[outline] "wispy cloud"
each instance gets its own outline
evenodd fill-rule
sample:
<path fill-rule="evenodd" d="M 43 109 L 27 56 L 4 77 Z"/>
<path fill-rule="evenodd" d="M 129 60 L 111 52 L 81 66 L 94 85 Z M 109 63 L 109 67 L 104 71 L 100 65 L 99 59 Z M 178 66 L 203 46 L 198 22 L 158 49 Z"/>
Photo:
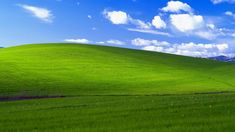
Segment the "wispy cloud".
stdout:
<path fill-rule="evenodd" d="M 226 15 L 231 17 L 235 19 L 235 14 L 234 13 L 230 11 L 226 11 L 225 14 Z"/>
<path fill-rule="evenodd" d="M 53 22 L 53 15 L 50 10 L 47 10 L 49 9 L 34 6 L 22 4 L 18 4 L 18 6 L 19 6 L 30 13 L 35 17 L 41 20 L 42 21 L 49 23 Z"/>
<path fill-rule="evenodd" d="M 158 46 L 167 46 L 171 43 L 165 41 L 151 40 L 144 39 L 140 38 L 136 38 L 131 41 L 132 45 L 137 46 L 147 46 L 151 45 Z"/>
<path fill-rule="evenodd" d="M 120 45 L 124 45 L 125 43 L 125 42 L 118 40 L 110 39 L 112 40 L 108 40 L 107 43 L 110 44 Z"/>
<path fill-rule="evenodd" d="M 92 42 L 86 39 L 82 38 L 83 39 L 67 39 L 63 40 L 66 42 L 75 43 L 82 43 L 87 44 Z"/>
<path fill-rule="evenodd" d="M 115 39 L 111 39 L 104 41 L 97 41 L 99 42 L 89 40 L 84 38 L 79 38 L 75 39 L 64 39 L 64 42 L 73 43 L 88 44 L 99 44 L 106 45 L 104 44 L 119 45 L 125 45 L 126 43 L 127 42 Z"/>
<path fill-rule="evenodd" d="M 227 50 L 229 49 L 229 45 L 226 43 L 218 43 L 220 44 L 212 43 L 207 44 L 201 43 L 192 43 L 194 42 L 186 43 L 179 43 L 181 44 L 174 43 L 170 43 L 165 41 L 151 40 L 136 38 L 137 39 L 133 39 L 132 42 L 133 45 L 141 47 L 144 50 L 160 52 L 168 53 L 173 54 L 189 56 L 200 57 L 209 57 L 222 55 L 226 55 L 230 56 L 232 54 Z"/>
<path fill-rule="evenodd" d="M 161 32 L 156 30 L 148 29 L 144 29 L 132 28 L 128 28 L 129 31 L 137 32 L 144 33 L 152 34 L 157 35 L 170 36 L 168 37 L 172 36 L 172 35 L 166 32 Z"/>
<path fill-rule="evenodd" d="M 235 3 L 235 0 L 212 0 L 211 1 L 213 4 L 217 4 L 225 2 L 231 3 Z"/>

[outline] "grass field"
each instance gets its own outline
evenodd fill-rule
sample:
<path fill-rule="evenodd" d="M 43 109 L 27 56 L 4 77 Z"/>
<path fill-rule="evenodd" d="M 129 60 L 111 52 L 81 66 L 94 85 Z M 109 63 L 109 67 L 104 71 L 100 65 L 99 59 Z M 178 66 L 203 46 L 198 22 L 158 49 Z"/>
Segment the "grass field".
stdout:
<path fill-rule="evenodd" d="M 63 98 L 7 101 L 0 101 L 0 131 L 98 131 L 207 131 L 230 131 L 235 129 L 234 122 L 235 124 L 235 93 L 235 64 L 213 61 L 206 59 L 195 58 L 152 52 L 101 46 L 73 44 L 40 44 L 36 45 L 27 45 L 0 49 L 0 98 L 15 97 L 21 97 L 60 96 Z"/>
<path fill-rule="evenodd" d="M 235 127 L 235 94 L 201 94 L 197 95 L 182 95 L 160 96 L 86 96 L 67 98 L 48 99 L 5 102 L 0 102 L 0 111 L 1 115 L 0 120 L 0 131 L 4 132 L 9 131 L 52 131 L 56 132 L 61 131 L 120 131 L 165 131 L 180 132 L 201 131 L 199 132 L 208 131 L 216 132 L 214 131 L 233 131 Z"/>

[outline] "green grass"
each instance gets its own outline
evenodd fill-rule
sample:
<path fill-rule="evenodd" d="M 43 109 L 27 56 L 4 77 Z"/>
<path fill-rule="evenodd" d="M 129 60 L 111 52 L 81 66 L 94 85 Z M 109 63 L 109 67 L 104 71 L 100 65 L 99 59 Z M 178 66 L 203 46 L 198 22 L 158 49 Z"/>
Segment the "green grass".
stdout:
<path fill-rule="evenodd" d="M 235 118 L 235 94 L 208 94 L 210 95 L 203 94 L 201 95 L 183 95 L 161 96 L 86 96 L 70 98 L 47 99 L 7 102 L 0 103 L 0 131 L 4 132 L 9 131 L 21 131 L 25 132 L 38 131 L 52 131 L 56 132 L 63 131 L 80 131 L 84 132 L 89 131 L 115 131 L 119 132 L 128 131 L 154 131 L 152 132 L 158 131 L 162 132 L 166 131 L 179 132 L 185 132 L 196 131 L 200 132 L 207 131 L 229 132 L 234 130 Z"/>
<path fill-rule="evenodd" d="M 235 64 L 212 61 L 205 59 L 199 59 L 152 52 L 141 51 L 101 46 L 70 44 L 51 44 L 45 45 L 40 45 L 27 45 L 23 46 L 0 49 L 0 85 L 0 96 L 31 95 L 63 95 L 67 96 L 74 95 L 110 95 L 163 94 L 169 94 L 203 92 L 235 91 Z"/>
<path fill-rule="evenodd" d="M 0 97 L 29 96 L 65 96 L 65 98 L 49 99 L 41 99 L 8 102 L 4 101 L 0 102 L 0 131 L 111 131 L 180 131 L 231 131 L 235 129 L 235 93 L 235 64 L 214 61 L 206 59 L 179 56 L 161 53 L 93 45 L 69 44 L 39 44 L 37 45 L 26 45 L 0 49 Z M 217 94 L 194 94 L 196 93 L 219 93 Z"/>

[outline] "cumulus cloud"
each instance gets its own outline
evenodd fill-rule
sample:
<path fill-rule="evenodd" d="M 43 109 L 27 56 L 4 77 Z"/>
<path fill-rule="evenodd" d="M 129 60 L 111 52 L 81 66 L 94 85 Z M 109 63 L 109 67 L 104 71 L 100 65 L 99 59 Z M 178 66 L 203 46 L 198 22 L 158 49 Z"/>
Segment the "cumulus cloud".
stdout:
<path fill-rule="evenodd" d="M 219 36 L 223 35 L 225 34 L 220 31 L 219 31 L 213 23 L 211 20 L 208 24 L 208 19 L 204 18 L 202 15 L 198 15 L 194 14 L 193 9 L 186 3 L 185 3 L 178 1 L 171 1 L 169 2 L 168 2 L 167 6 L 161 9 L 162 11 L 167 12 L 171 12 L 171 14 L 169 14 L 169 23 L 173 28 L 172 27 L 173 31 L 175 29 L 180 32 L 181 32 L 181 35 L 192 36 L 194 36 L 209 40 L 211 40 L 215 39 Z M 233 15 L 233 13 L 228 14 L 231 15 Z"/>
<path fill-rule="evenodd" d="M 166 7 L 161 8 L 161 13 L 153 17 L 152 21 L 148 22 L 143 21 L 139 19 L 135 19 L 133 18 L 127 13 L 123 11 L 112 11 L 104 10 L 103 14 L 104 14 L 105 18 L 109 20 L 111 22 L 116 25 L 124 24 L 128 26 L 127 29 L 128 30 L 133 32 L 137 32 L 157 35 L 161 35 L 170 37 L 179 36 L 191 36 L 209 40 L 217 39 L 220 37 L 230 36 L 234 37 L 234 35 L 228 35 L 235 32 L 229 32 L 223 31 L 218 28 L 214 25 L 214 21 L 208 17 L 196 14 L 195 13 L 191 7 L 191 6 L 186 3 L 185 3 L 178 1 L 169 1 Z M 227 15 L 235 18 L 235 14 L 229 11 L 228 11 L 224 13 Z M 175 32 L 175 31 L 179 31 L 180 32 Z M 164 18 L 165 20 L 161 19 Z"/>
<path fill-rule="evenodd" d="M 107 43 L 109 44 L 120 45 L 124 45 L 125 43 L 125 42 L 118 40 L 110 39 L 112 40 L 108 40 Z"/>
<path fill-rule="evenodd" d="M 45 8 L 38 7 L 29 5 L 20 4 L 19 6 L 21 7 L 30 13 L 35 17 L 45 22 L 47 22 L 51 23 L 53 18 L 53 15 L 50 10 L 49 10 Z"/>
<path fill-rule="evenodd" d="M 186 32 L 201 28 L 204 24 L 204 20 L 202 16 L 201 15 L 197 15 L 183 14 L 171 14 L 170 17 L 171 24 L 177 29 L 182 32 Z"/>
<path fill-rule="evenodd" d="M 155 28 L 159 29 L 164 28 L 166 28 L 166 24 L 165 21 L 162 20 L 160 16 L 155 16 L 153 20 L 152 19 L 152 24 Z"/>
<path fill-rule="evenodd" d="M 124 24 L 132 24 L 136 26 L 137 28 L 144 29 L 150 29 L 151 27 L 151 23 L 147 23 L 141 20 L 132 18 L 132 17 L 125 12 L 121 11 L 110 11 L 104 10 L 104 12 L 103 13 L 106 18 L 107 19 L 112 22 L 112 23 L 117 25 Z"/>
<path fill-rule="evenodd" d="M 188 12 L 192 12 L 192 8 L 186 3 L 185 3 L 178 1 L 169 1 L 167 4 L 167 6 L 162 8 L 161 10 L 165 12 L 171 12 L 178 13 L 182 11 L 190 13 Z"/>
<path fill-rule="evenodd" d="M 87 44 L 92 42 L 86 39 L 66 39 L 63 41 L 73 43 L 82 43 Z"/>
<path fill-rule="evenodd" d="M 219 37 L 230 36 L 231 32 L 226 31 L 216 27 L 216 25 L 214 25 L 212 21 L 208 22 L 206 18 L 205 20 L 204 17 L 200 15 L 195 15 L 192 13 L 190 14 L 171 14 L 170 17 L 170 22 L 171 24 L 174 28 L 182 33 L 181 35 L 194 36 L 205 39 L 209 40 L 213 40 L 218 38 Z"/>
<path fill-rule="evenodd" d="M 231 3 L 235 3 L 235 0 L 211 0 L 213 4 L 217 4 L 225 2 Z"/>
<path fill-rule="evenodd" d="M 110 11 L 104 10 L 103 13 L 106 19 L 107 19 L 113 23 L 113 24 L 117 25 L 124 24 L 128 24 L 132 26 L 136 26 L 133 28 L 126 28 L 130 31 L 144 33 L 159 35 L 171 36 L 169 35 L 171 34 L 159 31 L 153 29 L 153 27 L 158 28 L 156 29 L 166 28 L 166 23 L 159 17 L 161 16 L 155 16 L 151 23 L 149 22 L 145 22 L 141 20 L 132 18 L 132 17 L 125 12 L 121 11 Z"/>
<path fill-rule="evenodd" d="M 112 23 L 117 25 L 122 24 L 127 24 L 129 21 L 129 17 L 126 12 L 120 11 L 109 11 L 105 10 L 103 13 L 106 18 L 112 22 Z"/>

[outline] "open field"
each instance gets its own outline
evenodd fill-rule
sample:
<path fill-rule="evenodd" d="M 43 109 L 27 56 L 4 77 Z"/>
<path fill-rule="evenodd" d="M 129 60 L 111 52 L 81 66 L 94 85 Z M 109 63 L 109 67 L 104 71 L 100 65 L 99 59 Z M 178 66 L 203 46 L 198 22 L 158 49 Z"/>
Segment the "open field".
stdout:
<path fill-rule="evenodd" d="M 26 45 L 0 49 L 0 131 L 91 131 L 180 131 L 231 131 L 235 129 L 235 64 L 220 62 L 204 59 L 172 55 L 161 53 L 143 51 L 101 46 L 73 44 L 40 44 L 36 45 Z M 6 101 L 6 99 L 14 99 L 11 101 Z M 32 99 L 34 98 L 45 98 L 43 99 Z"/>
<path fill-rule="evenodd" d="M 15 101 L 11 102 L 0 102 L 0 131 L 6 132 L 7 131 L 46 131 L 52 131 L 56 132 L 61 131 L 122 131 L 165 131 L 180 132 L 201 131 L 199 132 L 208 131 L 233 131 L 235 127 L 235 94 L 231 93 L 232 94 L 219 94 L 185 95 L 155 96 L 86 96 L 67 98 L 48 99 L 36 100 Z"/>

